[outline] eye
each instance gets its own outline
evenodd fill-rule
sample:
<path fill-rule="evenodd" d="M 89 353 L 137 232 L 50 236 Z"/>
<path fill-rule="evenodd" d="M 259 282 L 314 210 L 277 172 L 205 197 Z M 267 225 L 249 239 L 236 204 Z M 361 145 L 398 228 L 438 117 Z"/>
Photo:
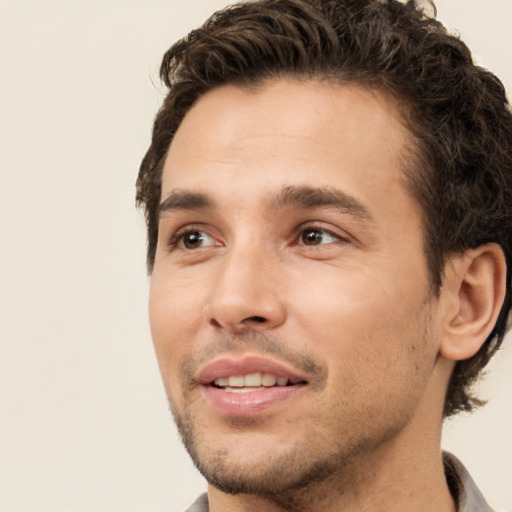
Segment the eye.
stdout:
<path fill-rule="evenodd" d="M 302 231 L 299 238 L 299 245 L 316 246 L 323 245 L 336 242 L 340 240 L 339 237 L 325 230 L 317 228 L 307 228 Z"/>
<path fill-rule="evenodd" d="M 216 240 L 211 236 L 203 231 L 196 230 L 192 230 L 182 233 L 177 233 L 174 241 L 171 241 L 171 244 L 181 248 L 190 250 L 213 246 L 217 244 Z"/>

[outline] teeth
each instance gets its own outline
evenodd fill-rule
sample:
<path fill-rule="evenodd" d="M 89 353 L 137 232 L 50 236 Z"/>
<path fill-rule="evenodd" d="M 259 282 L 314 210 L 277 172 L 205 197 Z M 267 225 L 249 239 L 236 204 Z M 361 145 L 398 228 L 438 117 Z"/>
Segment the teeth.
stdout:
<path fill-rule="evenodd" d="M 243 387 L 244 385 L 244 377 L 242 376 L 233 376 L 229 377 L 229 386 L 232 387 Z"/>
<path fill-rule="evenodd" d="M 261 386 L 262 382 L 262 374 L 260 373 L 253 373 L 255 374 L 250 374 L 245 376 L 244 379 L 244 386 L 249 387 L 257 387 Z"/>
<path fill-rule="evenodd" d="M 276 376 L 269 374 L 263 374 L 262 379 L 262 385 L 265 386 L 273 386 L 276 384 L 277 378 Z"/>
<path fill-rule="evenodd" d="M 227 387 L 223 390 L 232 393 L 237 393 L 241 394 L 244 393 L 249 393 L 263 388 L 259 387 L 237 387 L 233 388 L 229 387 Z"/>
<path fill-rule="evenodd" d="M 281 377 L 277 377 L 271 374 L 256 372 L 258 373 L 248 374 L 244 376 L 233 376 L 222 378 L 218 378 L 214 380 L 214 384 L 219 387 L 242 388 L 250 388 L 271 387 L 276 385 L 281 386 L 286 386 L 289 382 L 287 378 Z"/>

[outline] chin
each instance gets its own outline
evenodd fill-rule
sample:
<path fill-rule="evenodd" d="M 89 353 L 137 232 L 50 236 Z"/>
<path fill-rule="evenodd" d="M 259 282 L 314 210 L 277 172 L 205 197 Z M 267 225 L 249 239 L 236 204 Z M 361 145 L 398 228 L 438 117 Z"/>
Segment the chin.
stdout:
<path fill-rule="evenodd" d="M 230 494 L 249 494 L 264 497 L 274 497 L 305 489 L 335 476 L 346 473 L 346 464 L 353 459 L 359 449 L 331 449 L 314 442 L 294 441 L 287 437 L 288 445 L 277 441 L 269 442 L 269 435 L 245 432 L 235 434 L 215 436 L 209 431 L 199 431 L 193 427 L 193 422 L 183 421 L 179 418 L 175 418 L 183 442 L 196 467 L 208 482 L 221 491 Z M 240 442 L 237 447 L 237 437 Z"/>
<path fill-rule="evenodd" d="M 306 488 L 313 484 L 328 478 L 337 470 L 326 460 L 316 460 L 300 455 L 295 452 L 284 452 L 255 460 L 235 461 L 233 455 L 228 456 L 226 452 L 215 452 L 206 454 L 196 453 L 190 453 L 197 468 L 209 483 L 221 491 L 231 494 L 247 494 L 263 496 L 275 496 Z"/>

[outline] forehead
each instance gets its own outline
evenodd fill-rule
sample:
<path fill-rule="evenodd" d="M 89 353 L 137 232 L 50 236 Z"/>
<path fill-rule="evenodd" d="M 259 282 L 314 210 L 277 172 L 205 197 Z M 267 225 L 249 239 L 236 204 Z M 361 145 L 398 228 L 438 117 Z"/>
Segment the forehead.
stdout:
<path fill-rule="evenodd" d="M 401 119 L 398 106 L 394 99 L 382 92 L 358 86 L 315 81 L 275 80 L 267 83 L 253 90 L 232 86 L 222 86 L 203 95 L 186 115 L 171 144 L 164 167 L 161 195 L 166 196 L 177 188 L 194 189 L 198 187 L 220 194 L 224 190 L 255 190 L 267 187 L 301 184 L 324 186 L 339 186 L 357 196 L 357 189 L 369 185 L 376 191 L 401 184 L 411 138 Z"/>

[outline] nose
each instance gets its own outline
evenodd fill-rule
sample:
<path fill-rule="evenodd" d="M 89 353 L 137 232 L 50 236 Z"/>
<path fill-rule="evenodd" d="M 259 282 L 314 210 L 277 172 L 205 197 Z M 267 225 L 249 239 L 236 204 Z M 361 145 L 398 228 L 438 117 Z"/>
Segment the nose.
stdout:
<path fill-rule="evenodd" d="M 240 249 L 233 248 L 230 253 L 224 256 L 216 267 L 216 274 L 208 301 L 204 309 L 204 318 L 211 325 L 217 329 L 223 329 L 233 334 L 240 334 L 248 330 L 256 330 L 261 331 L 276 328 L 284 322 L 286 317 L 286 308 L 281 296 L 282 290 L 281 282 L 282 274 L 279 269 L 279 262 L 277 257 L 259 250 L 253 246 Z"/>

